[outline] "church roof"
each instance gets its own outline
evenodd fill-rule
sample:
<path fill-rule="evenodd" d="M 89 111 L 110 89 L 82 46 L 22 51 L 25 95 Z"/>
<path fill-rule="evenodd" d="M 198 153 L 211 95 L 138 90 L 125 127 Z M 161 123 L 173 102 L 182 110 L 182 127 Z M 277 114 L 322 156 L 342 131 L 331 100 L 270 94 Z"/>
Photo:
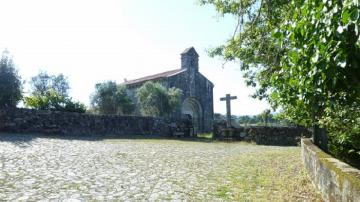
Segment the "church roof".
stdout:
<path fill-rule="evenodd" d="M 126 85 L 131 85 L 143 83 L 147 81 L 159 80 L 160 79 L 172 76 L 180 73 L 186 71 L 186 69 L 175 69 L 177 70 L 172 70 L 156 74 L 132 80 L 126 81 L 123 83 Z"/>

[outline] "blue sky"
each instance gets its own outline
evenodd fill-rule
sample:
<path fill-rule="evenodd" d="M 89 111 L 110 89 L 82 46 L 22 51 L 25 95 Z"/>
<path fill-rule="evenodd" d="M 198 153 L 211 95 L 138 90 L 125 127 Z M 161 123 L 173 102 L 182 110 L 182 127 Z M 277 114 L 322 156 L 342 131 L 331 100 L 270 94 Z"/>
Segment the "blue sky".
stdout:
<path fill-rule="evenodd" d="M 63 73 L 69 78 L 71 89 L 71 96 L 89 105 L 89 96 L 93 92 L 95 83 L 110 80 L 114 80 L 120 83 L 125 79 L 132 79 L 164 71 L 180 68 L 180 53 L 185 49 L 192 46 L 196 49 L 200 56 L 199 60 L 200 72 L 215 84 L 214 93 L 214 108 L 215 112 L 225 113 L 225 103 L 218 100 L 227 93 L 238 95 L 238 99 L 232 102 L 232 112 L 237 115 L 258 114 L 270 106 L 264 101 L 259 101 L 248 97 L 254 90 L 245 86 L 242 77 L 238 64 L 228 64 L 223 68 L 221 59 L 207 57 L 206 49 L 222 44 L 233 33 L 236 21 L 230 17 L 221 18 L 211 6 L 200 6 L 196 0 L 150 0 L 22 0 L 0 0 L 1 9 L 0 16 L 2 23 L 0 34 L 0 50 L 7 48 L 11 53 L 23 79 L 27 80 L 38 73 L 40 69 L 52 74 Z"/>

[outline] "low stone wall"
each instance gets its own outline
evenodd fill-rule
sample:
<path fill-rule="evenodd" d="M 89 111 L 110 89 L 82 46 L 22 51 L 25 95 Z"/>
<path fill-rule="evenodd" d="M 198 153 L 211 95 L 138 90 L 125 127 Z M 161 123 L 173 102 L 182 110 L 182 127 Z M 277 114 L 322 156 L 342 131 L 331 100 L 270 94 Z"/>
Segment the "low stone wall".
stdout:
<path fill-rule="evenodd" d="M 302 158 L 309 175 L 313 183 L 320 192 L 324 200 L 332 202 L 339 201 L 360 201 L 360 170 L 354 168 L 345 163 L 338 160 L 332 157 L 324 152 L 314 145 L 311 139 L 304 139 L 301 141 L 302 149 Z"/>
<path fill-rule="evenodd" d="M 220 122 L 215 124 L 213 132 L 216 139 L 226 139 L 230 137 L 234 140 L 238 140 L 251 141 L 261 145 L 268 145 L 291 146 L 296 146 L 300 145 L 301 137 L 311 137 L 311 133 L 308 129 L 301 127 L 278 127 L 252 126 L 244 128 L 244 127 L 237 128 L 233 128 L 227 131 L 225 122 Z"/>
<path fill-rule="evenodd" d="M 0 131 L 4 132 L 25 133 L 59 134 L 60 135 L 107 135 L 111 136 L 138 135 L 152 135 L 167 136 L 172 134 L 171 120 L 166 119 L 151 117 L 122 116 L 116 115 L 97 115 L 63 112 L 26 109 L 0 109 Z"/>
<path fill-rule="evenodd" d="M 254 126 L 254 127 L 245 128 L 245 132 L 248 136 L 244 138 L 246 138 L 256 143 L 256 144 L 267 145 L 292 146 L 295 146 L 300 145 L 301 138 L 304 137 L 311 137 L 311 132 L 305 128 L 301 127 L 258 127 Z"/>

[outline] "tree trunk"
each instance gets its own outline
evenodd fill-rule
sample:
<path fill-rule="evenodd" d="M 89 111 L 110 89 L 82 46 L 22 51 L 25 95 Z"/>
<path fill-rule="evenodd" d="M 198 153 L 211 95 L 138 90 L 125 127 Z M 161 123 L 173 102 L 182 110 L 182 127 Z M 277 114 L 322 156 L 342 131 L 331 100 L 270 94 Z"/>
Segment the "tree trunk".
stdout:
<path fill-rule="evenodd" d="M 313 127 L 313 142 L 321 149 L 326 152 L 328 152 L 328 139 L 327 132 L 325 128 L 320 128 L 318 124 L 314 124 Z"/>

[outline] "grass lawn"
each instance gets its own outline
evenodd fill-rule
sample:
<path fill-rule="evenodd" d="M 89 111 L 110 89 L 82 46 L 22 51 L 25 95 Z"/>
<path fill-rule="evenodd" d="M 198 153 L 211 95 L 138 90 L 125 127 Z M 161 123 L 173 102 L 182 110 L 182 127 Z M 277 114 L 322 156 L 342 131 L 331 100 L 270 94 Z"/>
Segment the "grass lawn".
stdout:
<path fill-rule="evenodd" d="M 301 161 L 300 148 L 292 148 L 280 150 L 274 150 L 270 148 L 268 151 L 254 152 L 243 155 L 234 156 L 226 159 L 224 163 L 219 170 L 227 173 L 214 173 L 210 176 L 216 184 L 216 188 L 214 192 L 217 196 L 225 200 L 232 201 L 318 201 L 322 201 L 320 194 L 315 192 L 314 187 L 309 179 Z"/>

